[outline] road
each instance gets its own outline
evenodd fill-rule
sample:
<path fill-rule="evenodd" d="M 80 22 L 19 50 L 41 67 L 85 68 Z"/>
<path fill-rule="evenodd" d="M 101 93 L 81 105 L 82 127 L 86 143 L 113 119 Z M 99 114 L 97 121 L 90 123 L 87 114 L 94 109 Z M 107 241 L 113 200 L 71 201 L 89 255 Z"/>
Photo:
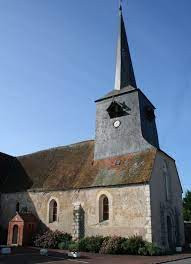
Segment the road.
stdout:
<path fill-rule="evenodd" d="M 168 262 L 168 264 L 191 264 L 191 258 L 187 259 L 178 261 Z"/>
<path fill-rule="evenodd" d="M 0 264 L 59 264 L 116 264 L 158 264 L 162 263 L 175 264 L 191 264 L 191 254 L 186 254 L 166 256 L 150 257 L 139 256 L 121 255 L 105 255 L 86 253 L 82 253 L 82 257 L 78 259 L 68 259 L 67 255 L 62 251 L 58 250 L 54 250 L 50 251 L 48 256 L 41 256 L 39 249 L 23 248 L 17 248 L 13 249 L 11 255 L 0 255 Z"/>

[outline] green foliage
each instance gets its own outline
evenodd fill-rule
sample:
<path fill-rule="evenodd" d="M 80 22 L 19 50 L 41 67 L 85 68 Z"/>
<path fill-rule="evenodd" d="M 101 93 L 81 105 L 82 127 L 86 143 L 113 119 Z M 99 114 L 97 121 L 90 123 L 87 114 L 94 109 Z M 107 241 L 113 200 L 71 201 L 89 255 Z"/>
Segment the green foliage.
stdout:
<path fill-rule="evenodd" d="M 34 246 L 44 248 L 58 248 L 58 246 L 61 242 L 70 241 L 71 241 L 72 238 L 70 234 L 66 233 L 63 233 L 57 230 L 56 231 L 52 231 L 48 230 L 42 234 L 37 234 L 34 239 L 33 242 Z"/>
<path fill-rule="evenodd" d="M 104 240 L 105 239 L 101 236 L 91 236 L 93 237 L 88 237 L 84 238 L 79 241 L 79 247 L 80 251 L 90 252 L 94 253 L 98 253 L 99 252 L 101 247 Z"/>
<path fill-rule="evenodd" d="M 161 254 L 161 250 L 154 244 L 149 242 L 145 242 L 145 245 L 144 246 L 139 248 L 138 250 L 138 254 L 141 255 L 147 256 L 145 255 L 154 256 L 159 255 Z"/>
<path fill-rule="evenodd" d="M 122 243 L 127 239 L 120 237 L 115 236 L 107 238 L 103 241 L 100 251 L 101 254 L 120 254 L 122 253 L 122 249 L 121 247 Z"/>
<path fill-rule="evenodd" d="M 183 199 L 183 210 L 184 220 L 187 221 L 191 221 L 191 191 L 188 191 L 187 189 L 187 191 L 184 198 Z"/>
<path fill-rule="evenodd" d="M 33 243 L 36 247 L 47 248 L 57 248 L 71 251 L 72 252 L 76 252 L 80 251 L 96 253 L 107 254 L 119 254 L 148 255 L 152 256 L 153 255 L 157 255 L 161 254 L 160 249 L 155 245 L 151 243 L 145 241 L 139 236 L 133 236 L 129 238 L 125 238 L 116 236 L 110 237 L 96 236 L 86 237 L 81 239 L 77 242 L 73 241 L 71 235 L 67 233 L 63 233 L 58 231 L 53 231 L 55 232 L 49 230 L 41 234 L 36 235 L 35 239 L 34 239 Z"/>
<path fill-rule="evenodd" d="M 148 251 L 146 247 L 146 246 L 139 248 L 138 253 L 139 255 L 146 256 L 148 255 Z"/>
<path fill-rule="evenodd" d="M 69 244 L 72 242 L 65 240 L 67 241 L 63 241 L 58 244 L 58 247 L 59 249 L 68 250 L 69 246 Z"/>
<path fill-rule="evenodd" d="M 79 250 L 79 243 L 77 242 L 72 242 L 70 243 L 68 248 L 70 252 L 78 252 Z"/>
<path fill-rule="evenodd" d="M 125 240 L 124 241 L 121 246 L 122 250 L 122 252 L 126 254 L 137 255 L 140 248 L 143 248 L 145 246 L 145 242 L 142 238 L 141 236 L 133 236 Z"/>

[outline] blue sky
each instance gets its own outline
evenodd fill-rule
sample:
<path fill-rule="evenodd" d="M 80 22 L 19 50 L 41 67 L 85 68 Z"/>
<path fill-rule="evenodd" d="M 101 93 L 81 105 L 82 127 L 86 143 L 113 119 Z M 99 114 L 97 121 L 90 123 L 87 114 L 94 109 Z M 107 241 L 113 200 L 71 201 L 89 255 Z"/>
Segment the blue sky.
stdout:
<path fill-rule="evenodd" d="M 118 22 L 118 0 L 112 0 L 9 0 L 0 0 L 0 7 L 0 110 L 1 130 L 0 151 L 13 155 L 20 155 L 51 147 L 58 146 L 94 138 L 95 120 L 95 105 L 93 101 L 114 88 L 115 57 Z M 156 112 L 159 137 L 161 148 L 176 160 L 178 169 L 184 190 L 191 187 L 191 165 L 190 161 L 191 131 L 190 103 L 191 93 L 191 15 L 191 0 L 128 0 L 124 0 L 124 14 L 130 47 L 138 86 L 144 92 L 157 108 Z"/>

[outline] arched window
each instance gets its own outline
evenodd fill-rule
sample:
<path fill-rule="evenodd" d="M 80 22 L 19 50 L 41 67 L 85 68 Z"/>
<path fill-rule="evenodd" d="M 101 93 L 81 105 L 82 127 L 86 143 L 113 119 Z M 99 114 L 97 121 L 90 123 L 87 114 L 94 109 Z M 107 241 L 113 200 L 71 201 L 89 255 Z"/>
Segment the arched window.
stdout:
<path fill-rule="evenodd" d="M 103 221 L 109 220 L 109 201 L 107 196 L 105 195 L 101 195 L 101 196 L 99 200 L 99 218 L 100 222 Z"/>
<path fill-rule="evenodd" d="M 108 220 L 109 218 L 109 202 L 107 197 L 105 196 L 103 199 L 103 220 Z"/>
<path fill-rule="evenodd" d="M 49 223 L 52 223 L 57 221 L 57 202 L 53 199 L 52 199 L 49 204 Z"/>
<path fill-rule="evenodd" d="M 13 229 L 12 233 L 13 231 L 12 236 L 12 244 L 17 244 L 18 242 L 18 225 L 14 225 Z"/>
<path fill-rule="evenodd" d="M 20 210 L 20 205 L 18 201 L 16 204 L 16 212 L 19 212 Z"/>

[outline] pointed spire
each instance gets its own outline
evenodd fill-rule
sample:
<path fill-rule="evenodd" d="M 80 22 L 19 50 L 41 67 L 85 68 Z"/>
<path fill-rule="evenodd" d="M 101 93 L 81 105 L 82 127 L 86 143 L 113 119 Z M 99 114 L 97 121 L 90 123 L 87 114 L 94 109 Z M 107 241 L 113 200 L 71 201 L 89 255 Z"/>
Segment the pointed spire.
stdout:
<path fill-rule="evenodd" d="M 137 88 L 135 77 L 130 54 L 125 27 L 125 26 L 122 13 L 122 1 L 120 0 L 119 11 L 120 22 L 119 29 L 119 33 L 117 47 L 116 71 L 115 80 L 115 90 L 120 90 L 125 87 L 129 85 L 134 86 L 132 87 Z"/>

